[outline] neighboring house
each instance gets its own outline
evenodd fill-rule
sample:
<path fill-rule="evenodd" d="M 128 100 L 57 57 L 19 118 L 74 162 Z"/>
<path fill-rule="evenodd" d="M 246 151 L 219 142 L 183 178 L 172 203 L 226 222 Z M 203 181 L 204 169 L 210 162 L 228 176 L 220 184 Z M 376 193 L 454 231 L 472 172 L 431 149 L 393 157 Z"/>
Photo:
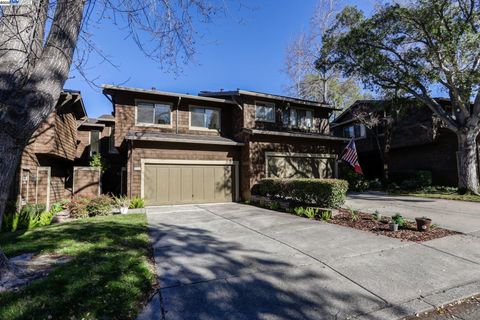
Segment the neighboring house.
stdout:
<path fill-rule="evenodd" d="M 122 172 L 122 191 L 131 197 L 137 195 L 145 198 L 148 205 L 234 201 L 250 199 L 250 189 L 259 179 L 267 177 L 296 177 L 329 178 L 337 175 L 337 154 L 346 139 L 330 136 L 328 119 L 334 109 L 321 103 L 288 97 L 242 90 L 213 92 L 201 92 L 199 96 L 105 85 L 103 92 L 111 97 L 115 117 L 114 144 L 124 165 Z"/>
<path fill-rule="evenodd" d="M 73 196 L 73 164 L 76 156 L 77 140 L 77 121 L 86 117 L 86 113 L 80 93 L 76 91 L 64 91 L 61 95 L 55 110 L 36 131 L 22 154 L 16 178 L 15 186 L 12 190 L 11 199 L 16 199 L 17 205 L 21 206 L 27 203 L 44 204 L 48 207 L 51 203 Z"/>
<path fill-rule="evenodd" d="M 91 158 L 94 154 L 99 154 L 105 161 L 106 167 L 101 179 L 102 193 L 121 194 L 121 172 L 124 165 L 117 149 L 114 144 L 115 118 L 111 115 L 103 115 L 97 118 L 89 118 L 79 121 L 77 154 L 75 162 L 75 166 L 89 166 Z"/>
<path fill-rule="evenodd" d="M 391 147 L 388 158 L 389 173 L 393 180 L 400 180 L 404 173 L 414 170 L 426 170 L 432 173 L 433 184 L 455 186 L 458 182 L 456 153 L 458 149 L 456 135 L 444 126 L 442 121 L 426 106 L 421 104 L 413 105 L 404 107 L 398 121 L 394 126 Z M 371 179 L 382 177 L 382 164 L 374 133 L 379 137 L 380 145 L 383 149 L 384 126 L 380 125 L 370 130 L 358 121 L 356 114 L 360 108 L 363 111 L 378 112 L 378 105 L 386 102 L 381 100 L 358 100 L 331 123 L 331 130 L 335 136 L 347 138 L 355 138 L 359 157 L 359 161 L 366 176 Z M 437 99 L 449 112 L 449 99 Z"/>

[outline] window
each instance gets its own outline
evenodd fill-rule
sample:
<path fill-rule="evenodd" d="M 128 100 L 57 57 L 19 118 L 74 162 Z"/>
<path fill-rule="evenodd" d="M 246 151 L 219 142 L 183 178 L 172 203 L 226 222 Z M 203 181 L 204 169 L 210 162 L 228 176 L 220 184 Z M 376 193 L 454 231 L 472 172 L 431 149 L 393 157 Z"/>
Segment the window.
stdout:
<path fill-rule="evenodd" d="M 190 107 L 190 127 L 196 128 L 200 128 L 214 130 L 220 130 L 220 109 L 215 108 L 203 107 Z"/>
<path fill-rule="evenodd" d="M 313 111 L 305 109 L 294 108 L 290 109 L 290 126 L 303 129 L 311 129 L 313 126 L 313 117 L 312 112 Z"/>
<path fill-rule="evenodd" d="M 171 105 L 167 103 L 152 103 L 142 102 L 137 105 L 137 117 L 136 121 L 138 124 L 168 125 L 167 126 L 171 125 Z"/>
<path fill-rule="evenodd" d="M 275 123 L 275 105 L 272 103 L 256 102 L 255 111 L 255 120 L 258 121 L 271 122 Z"/>
<path fill-rule="evenodd" d="M 343 133 L 344 137 L 349 138 L 361 138 L 366 136 L 366 129 L 364 125 L 362 124 L 357 124 L 359 125 L 355 125 L 343 128 Z"/>
<path fill-rule="evenodd" d="M 109 153 L 118 153 L 118 151 L 115 146 L 115 129 L 114 127 L 110 127 L 109 145 Z"/>
<path fill-rule="evenodd" d="M 96 130 L 92 130 L 91 132 L 90 130 L 90 156 L 92 156 L 94 154 L 99 154 L 100 152 L 100 131 Z"/>

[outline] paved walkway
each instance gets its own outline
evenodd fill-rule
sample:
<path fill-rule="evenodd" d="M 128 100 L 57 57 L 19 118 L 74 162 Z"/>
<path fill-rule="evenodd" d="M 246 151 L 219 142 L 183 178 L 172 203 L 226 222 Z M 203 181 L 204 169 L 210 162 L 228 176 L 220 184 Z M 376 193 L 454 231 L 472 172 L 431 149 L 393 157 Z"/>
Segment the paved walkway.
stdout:
<path fill-rule="evenodd" d="M 436 240 L 421 244 L 411 243 L 348 228 L 245 205 L 232 203 L 225 204 L 159 207 L 146 210 L 154 248 L 156 267 L 161 289 L 138 319 L 343 319 L 351 317 L 362 319 L 394 319 L 426 310 L 450 301 L 480 293 L 480 238 L 463 235 Z"/>
<path fill-rule="evenodd" d="M 475 235 L 480 236 L 480 202 L 472 202 L 425 198 L 401 196 L 393 196 L 380 192 L 368 192 L 366 193 L 352 193 L 348 195 L 346 205 L 344 206 L 367 212 L 373 212 L 377 210 L 383 214 L 388 215 L 392 215 L 399 213 L 410 218 L 425 216 L 432 218 L 434 223 L 452 230 Z"/>

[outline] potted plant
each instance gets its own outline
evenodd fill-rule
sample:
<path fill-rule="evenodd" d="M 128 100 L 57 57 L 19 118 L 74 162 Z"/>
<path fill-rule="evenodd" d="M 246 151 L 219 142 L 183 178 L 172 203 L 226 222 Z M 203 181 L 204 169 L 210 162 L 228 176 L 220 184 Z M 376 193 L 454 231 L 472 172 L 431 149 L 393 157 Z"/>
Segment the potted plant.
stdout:
<path fill-rule="evenodd" d="M 401 215 L 397 213 L 396 215 L 392 216 L 392 221 L 390 224 L 390 230 L 393 231 L 398 231 L 398 228 L 404 225 L 405 221 L 402 215 Z"/>
<path fill-rule="evenodd" d="M 415 218 L 417 226 L 417 230 L 420 231 L 427 231 L 430 227 L 432 221 L 430 218 L 424 217 L 419 217 Z"/>
<path fill-rule="evenodd" d="M 114 202 L 116 207 L 118 207 L 121 214 L 126 214 L 128 213 L 128 209 L 130 205 L 130 199 L 126 196 L 121 196 L 117 197 L 114 197 Z"/>
<path fill-rule="evenodd" d="M 382 217 L 381 213 L 380 212 L 376 210 L 372 215 L 373 219 L 377 221 L 381 221 Z"/>

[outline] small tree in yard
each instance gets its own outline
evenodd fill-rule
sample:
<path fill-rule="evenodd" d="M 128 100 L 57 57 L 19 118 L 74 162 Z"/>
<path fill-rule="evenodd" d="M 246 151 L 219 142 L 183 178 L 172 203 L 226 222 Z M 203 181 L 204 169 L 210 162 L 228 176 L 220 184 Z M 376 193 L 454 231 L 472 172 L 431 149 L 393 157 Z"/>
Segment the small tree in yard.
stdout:
<path fill-rule="evenodd" d="M 121 1 L 101 0 L 97 1 L 83 0 L 33 0 L 17 6 L 0 7 L 0 214 L 0 227 L 7 199 L 22 152 L 28 140 L 39 126 L 54 109 L 72 66 L 76 67 L 82 73 L 81 66 L 89 52 L 95 52 L 106 58 L 100 48 L 93 43 L 87 30 L 100 21 L 110 21 L 126 33 L 146 56 L 165 65 L 175 67 L 179 60 L 188 61 L 194 54 L 194 38 L 196 34 L 194 27 L 194 15 L 204 22 L 209 22 L 213 15 L 223 9 L 223 2 L 219 0 L 161 0 L 137 0 Z M 0 280 L 11 269 L 5 256 L 0 249 Z"/>
<path fill-rule="evenodd" d="M 327 33 L 322 50 L 333 52 L 326 64 L 331 64 L 341 68 L 344 74 L 358 76 L 370 87 L 389 91 L 397 90 L 417 99 L 429 107 L 458 138 L 458 157 L 459 189 L 465 192 L 479 193 L 479 183 L 476 140 L 480 130 L 480 32 L 480 0 L 413 0 L 378 7 L 373 15 L 367 18 L 356 7 L 346 7 L 337 17 L 336 23 Z M 432 97 L 439 92 L 446 92 L 450 99 L 453 112 L 447 110 Z"/>

